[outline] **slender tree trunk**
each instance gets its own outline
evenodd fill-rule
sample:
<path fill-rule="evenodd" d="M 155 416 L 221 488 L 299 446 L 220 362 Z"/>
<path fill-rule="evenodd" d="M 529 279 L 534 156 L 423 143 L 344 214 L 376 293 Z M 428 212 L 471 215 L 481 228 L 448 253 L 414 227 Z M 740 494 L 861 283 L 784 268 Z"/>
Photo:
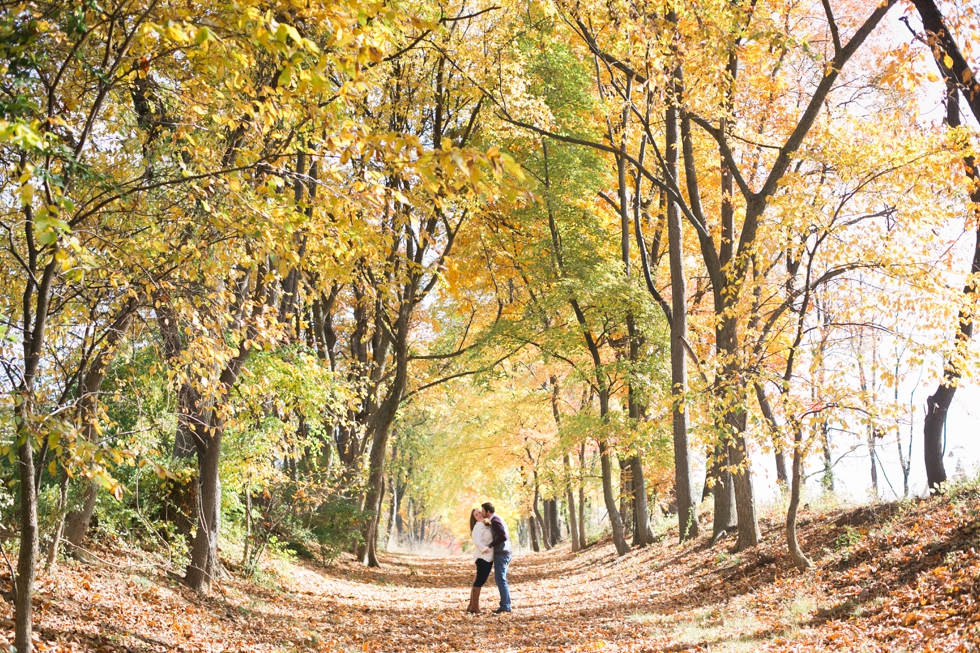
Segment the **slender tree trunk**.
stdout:
<path fill-rule="evenodd" d="M 824 467 L 824 473 L 822 478 L 822 482 L 826 490 L 830 492 L 835 492 L 835 485 L 833 468 L 832 453 L 829 435 L 829 425 L 825 419 L 821 421 L 821 431 Z"/>
<path fill-rule="evenodd" d="M 85 438 L 88 442 L 94 442 L 98 436 L 95 426 L 98 419 L 98 397 L 105 379 L 107 368 L 119 345 L 125 337 L 133 323 L 138 306 L 136 298 L 131 298 L 120 308 L 116 317 L 106 333 L 103 347 L 95 357 L 82 378 L 78 403 L 77 418 Z M 58 530 L 67 530 L 67 540 L 76 548 L 80 546 L 87 532 L 97 500 L 98 487 L 89 481 L 86 488 L 84 502 L 80 511 L 73 511 L 61 520 Z M 60 537 L 56 537 L 49 556 L 52 560 L 57 557 Z M 67 522 L 67 529 L 62 529 L 64 523 Z"/>
<path fill-rule="evenodd" d="M 624 532 L 624 537 L 632 537 L 635 530 L 635 521 L 633 511 L 633 506 L 634 500 L 633 493 L 632 472 L 628 465 L 628 461 L 618 461 L 620 469 L 619 500 L 619 509 L 620 517 L 623 522 Z"/>
<path fill-rule="evenodd" d="M 965 89 L 964 97 L 975 118 L 980 121 L 980 81 L 956 42 L 938 5 L 932 0 L 912 0 L 922 19 L 924 27 L 936 43 L 933 52 L 939 70 L 947 84 L 947 123 L 952 129 L 961 126 L 959 87 Z M 937 389 L 927 400 L 923 431 L 924 456 L 929 487 L 932 492 L 939 492 L 947 478 L 943 460 L 944 436 L 947 415 L 962 373 L 954 361 L 946 360 L 943 377 Z M 971 211 L 975 222 L 976 238 L 971 269 L 972 277 L 980 273 L 980 178 L 974 157 L 970 155 L 963 159 L 966 174 L 971 183 L 970 188 Z M 956 345 L 958 349 L 972 339 L 974 324 L 969 312 L 960 310 L 957 323 Z M 963 292 L 970 301 L 977 292 L 976 283 L 967 283 Z"/>
<path fill-rule="evenodd" d="M 622 520 L 618 510 L 613 488 L 611 455 L 604 437 L 598 440 L 599 449 L 603 496 L 610 523 L 613 539 L 618 555 L 623 556 L 631 549 L 624 536 Z M 603 390 L 600 394 L 600 407 L 601 413 L 604 418 L 608 416 L 608 392 Z"/>
<path fill-rule="evenodd" d="M 671 369 L 672 431 L 679 532 L 680 541 L 697 538 L 699 531 L 696 496 L 692 477 L 688 436 L 688 414 L 686 410 L 686 397 L 688 385 L 687 361 L 684 345 L 687 327 L 687 301 L 683 243 L 682 220 L 676 202 L 669 201 L 667 205 L 668 240 L 671 293 L 670 350 Z M 668 169 L 677 172 L 677 121 L 676 110 L 672 105 L 667 112 L 666 120 Z"/>
<path fill-rule="evenodd" d="M 550 550 L 551 547 L 546 520 L 543 519 L 539 510 L 539 488 L 535 471 L 534 492 L 532 507 L 534 518 L 534 523 L 538 530 L 540 537 L 540 543 L 546 550 Z"/>
<path fill-rule="evenodd" d="M 632 471 L 633 478 L 634 506 L 634 523 L 635 527 L 634 538 L 634 543 L 643 546 L 651 545 L 654 541 L 654 536 L 650 522 L 643 466 L 641 456 L 636 455 L 629 458 L 629 466 Z"/>
<path fill-rule="evenodd" d="M 397 485 L 393 480 L 388 480 L 391 487 L 391 511 L 388 524 L 386 542 L 386 549 L 390 550 L 394 541 L 395 529 L 395 525 L 400 499 L 400 494 Z"/>
<path fill-rule="evenodd" d="M 779 436 L 779 427 L 762 384 L 757 382 L 754 385 L 756 396 L 762 413 L 770 427 L 770 433 L 774 452 L 777 475 L 777 482 L 784 487 L 788 482 L 788 476 L 785 463 L 785 458 Z"/>
<path fill-rule="evenodd" d="M 575 511 L 574 493 L 572 487 L 571 463 L 567 449 L 563 454 L 564 479 L 569 528 L 571 537 L 571 548 L 573 552 L 579 551 L 582 547 L 580 542 Z M 552 375 L 549 380 L 552 388 L 551 397 L 551 402 L 553 417 L 560 435 L 561 425 L 561 415 L 558 402 L 559 394 L 559 387 L 557 376 Z"/>
<path fill-rule="evenodd" d="M 532 550 L 539 553 L 541 549 L 539 539 L 537 524 L 534 515 L 531 515 L 527 518 L 528 522 Z"/>
<path fill-rule="evenodd" d="M 570 457 L 568 451 L 565 451 L 563 455 L 563 461 L 565 476 L 565 484 L 566 504 L 568 512 L 568 521 L 571 540 L 571 548 L 572 552 L 577 552 L 583 548 L 579 535 L 578 524 L 572 479 Z"/>
<path fill-rule="evenodd" d="M 792 472 L 791 493 L 786 524 L 786 535 L 790 556 L 795 566 L 802 571 L 812 566 L 812 564 L 802 551 L 799 545 L 797 537 L 797 514 L 800 500 L 802 480 L 802 461 L 803 455 L 802 426 L 798 424 L 794 426 L 794 442 Z"/>
<path fill-rule="evenodd" d="M 18 653 L 32 653 L 32 640 L 33 595 L 38 554 L 38 495 L 40 476 L 36 476 L 35 464 L 32 441 L 35 380 L 44 348 L 46 322 L 49 316 L 51 287 L 58 264 L 58 248 L 57 242 L 50 250 L 43 251 L 43 255 L 50 255 L 50 260 L 44 265 L 42 274 L 38 275 L 38 259 L 42 254 L 35 245 L 33 211 L 28 204 L 24 208 L 30 278 L 26 282 L 23 294 L 23 365 L 21 382 L 14 396 L 14 410 L 17 458 L 20 469 L 20 545 L 17 568 L 15 610 L 15 647 Z"/>
<path fill-rule="evenodd" d="M 560 527 L 558 502 L 557 498 L 547 500 L 549 507 L 550 531 L 552 546 L 556 546 L 563 540 Z"/>
<path fill-rule="evenodd" d="M 241 564 L 244 568 L 247 564 L 249 559 L 249 551 L 251 543 L 252 533 L 252 500 L 250 487 L 246 484 L 244 495 L 245 536 L 243 546 L 243 552 Z"/>
<path fill-rule="evenodd" d="M 60 516 L 49 547 L 45 567 L 45 571 L 48 575 L 55 570 L 57 566 L 57 561 L 60 544 L 63 537 L 65 524 L 65 511 L 67 504 L 69 477 L 66 472 L 62 469 L 62 477 L 59 483 L 59 492 L 58 513 Z"/>
<path fill-rule="evenodd" d="M 34 478 L 35 470 L 28 421 L 30 399 L 25 392 L 18 397 L 19 405 L 15 411 L 20 419 L 21 426 L 18 433 L 21 442 L 18 446 L 18 461 L 20 468 L 20 483 L 21 503 L 20 526 L 21 532 L 16 581 L 17 591 L 15 603 L 15 647 L 18 653 L 30 653 L 32 649 L 31 637 L 32 633 L 33 597 L 38 551 L 37 491 Z"/>
<path fill-rule="evenodd" d="M 867 436 L 867 444 L 869 455 L 873 497 L 875 501 L 880 497 L 877 468 L 875 446 L 876 446 L 874 429 L 869 424 Z"/>
<path fill-rule="evenodd" d="M 551 525 L 550 504 L 548 499 L 542 499 L 542 522 L 541 520 L 544 541 L 546 548 L 550 550 L 554 545 Z"/>
<path fill-rule="evenodd" d="M 185 572 L 184 581 L 187 586 L 199 592 L 208 593 L 221 567 L 218 557 L 218 544 L 220 529 L 221 505 L 220 460 L 224 421 L 219 412 L 235 385 L 250 355 L 258 331 L 255 323 L 262 312 L 268 298 L 264 264 L 256 268 L 252 297 L 251 323 L 247 325 L 235 356 L 227 362 L 218 379 L 218 383 L 222 391 L 220 397 L 214 400 L 214 404 L 203 411 L 199 401 L 194 401 L 195 410 L 184 414 L 186 427 L 192 432 L 198 461 L 197 532 L 191 545 L 191 558 Z"/>
<path fill-rule="evenodd" d="M 584 478 L 586 458 L 585 457 L 585 444 L 581 443 L 579 451 L 579 482 L 578 499 L 579 517 L 578 521 L 579 531 L 579 539 L 581 548 L 585 549 L 588 544 L 586 536 L 586 510 L 585 499 Z"/>

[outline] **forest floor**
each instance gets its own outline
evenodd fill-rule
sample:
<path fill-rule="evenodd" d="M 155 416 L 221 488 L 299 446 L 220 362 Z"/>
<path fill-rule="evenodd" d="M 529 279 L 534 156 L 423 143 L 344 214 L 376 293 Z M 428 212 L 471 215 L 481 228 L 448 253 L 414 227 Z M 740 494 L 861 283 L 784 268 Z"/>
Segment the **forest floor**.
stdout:
<path fill-rule="evenodd" d="M 801 513 L 801 542 L 815 568 L 800 574 L 787 557 L 778 515 L 762 519 L 764 544 L 748 552 L 731 553 L 732 537 L 709 549 L 704 538 L 692 544 L 677 545 L 676 531 L 664 530 L 661 542 L 617 558 L 608 540 L 573 555 L 566 544 L 546 553 L 519 555 L 510 567 L 514 613 L 498 616 L 489 613 L 498 598 L 491 579 L 483 593 L 483 615 L 465 613 L 473 570 L 470 559 L 384 555 L 382 569 L 365 569 L 347 558 L 328 568 L 282 561 L 260 581 L 228 580 L 211 596 L 202 598 L 170 579 L 149 553 L 122 547 L 100 549 L 101 564 L 63 563 L 56 573 L 41 576 L 37 598 L 37 648 L 42 651 L 160 652 L 283 651 L 980 651 L 980 492 L 975 487 L 938 499 Z M 0 602 L 0 650 L 6 651 L 12 638 L 12 607 Z"/>

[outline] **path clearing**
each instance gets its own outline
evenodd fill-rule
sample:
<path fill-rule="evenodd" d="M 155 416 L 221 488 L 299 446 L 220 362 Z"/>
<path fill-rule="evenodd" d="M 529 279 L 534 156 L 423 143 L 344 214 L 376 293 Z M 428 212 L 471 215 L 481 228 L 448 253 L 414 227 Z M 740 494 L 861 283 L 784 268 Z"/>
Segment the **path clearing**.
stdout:
<path fill-rule="evenodd" d="M 703 541 L 678 547 L 668 533 L 662 542 L 617 559 L 608 541 L 573 556 L 565 545 L 549 553 L 518 555 L 511 567 L 513 614 L 469 616 L 465 611 L 474 570 L 470 559 L 383 555 L 383 569 L 367 569 L 346 559 L 327 569 L 307 564 L 278 563 L 278 571 L 249 583 L 237 578 L 221 583 L 222 593 L 202 598 L 170 579 L 147 553 L 123 546 L 99 551 L 106 563 L 95 567 L 71 561 L 40 580 L 37 601 L 38 651 L 98 651 L 103 653 L 349 651 L 484 651 L 488 652 L 595 651 L 630 652 L 691 651 L 980 651 L 980 518 L 976 513 L 980 490 L 951 499 L 940 498 L 906 509 L 899 504 L 803 515 L 802 540 L 816 567 L 803 575 L 790 567 L 778 520 L 763 520 L 764 544 L 750 551 L 734 555 L 727 540 L 710 550 Z M 12 607 L 0 601 L 0 650 L 7 650 L 12 639 Z M 484 610 L 496 608 L 497 590 L 489 583 L 481 597 Z"/>

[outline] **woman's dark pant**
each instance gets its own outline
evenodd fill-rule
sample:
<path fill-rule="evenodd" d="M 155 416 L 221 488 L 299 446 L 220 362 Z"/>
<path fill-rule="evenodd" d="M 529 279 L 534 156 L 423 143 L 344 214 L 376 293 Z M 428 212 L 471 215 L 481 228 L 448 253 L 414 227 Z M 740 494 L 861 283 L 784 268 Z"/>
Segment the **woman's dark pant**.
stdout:
<path fill-rule="evenodd" d="M 473 587 L 482 587 L 487 580 L 491 571 L 493 565 L 493 561 L 488 561 L 481 559 L 476 560 L 477 575 Z"/>

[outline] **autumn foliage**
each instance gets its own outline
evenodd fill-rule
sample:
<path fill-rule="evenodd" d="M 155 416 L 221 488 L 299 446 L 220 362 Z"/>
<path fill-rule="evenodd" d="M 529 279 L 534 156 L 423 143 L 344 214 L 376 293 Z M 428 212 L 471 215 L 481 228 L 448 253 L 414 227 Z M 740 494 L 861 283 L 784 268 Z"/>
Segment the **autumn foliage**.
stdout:
<path fill-rule="evenodd" d="M 320 1 L 33 0 L 0 4 L 0 578 L 17 650 L 117 647 L 110 632 L 138 647 L 263 649 L 282 631 L 295 647 L 404 650 L 435 645 L 435 623 L 452 628 L 447 647 L 482 648 L 446 615 L 466 565 L 401 556 L 468 549 L 467 511 L 492 497 L 523 550 L 552 555 L 522 558 L 532 628 L 492 637 L 533 650 L 567 629 L 567 647 L 708 648 L 718 641 L 761 647 L 967 649 L 976 632 L 976 533 L 964 484 L 971 470 L 946 470 L 946 442 L 957 389 L 975 382 L 980 183 L 975 154 L 980 116 L 979 10 L 974 4 L 927 0 L 780 0 L 465 2 Z M 290 596 L 273 622 L 237 629 L 263 590 L 289 557 L 333 570 L 289 566 L 306 598 Z M 827 516 L 807 507 L 839 494 L 847 456 L 864 461 L 869 507 Z M 580 583 L 583 607 L 541 608 L 566 577 Z M 68 626 L 84 600 L 113 612 L 96 627 Z M 417 590 L 441 608 L 397 621 Z M 369 584 L 391 578 L 398 604 L 384 606 Z M 591 625 L 568 625 L 589 610 L 604 615 Z M 165 605 L 169 626 L 149 614 L 155 601 Z M 681 638 L 683 623 L 704 636 Z"/>

